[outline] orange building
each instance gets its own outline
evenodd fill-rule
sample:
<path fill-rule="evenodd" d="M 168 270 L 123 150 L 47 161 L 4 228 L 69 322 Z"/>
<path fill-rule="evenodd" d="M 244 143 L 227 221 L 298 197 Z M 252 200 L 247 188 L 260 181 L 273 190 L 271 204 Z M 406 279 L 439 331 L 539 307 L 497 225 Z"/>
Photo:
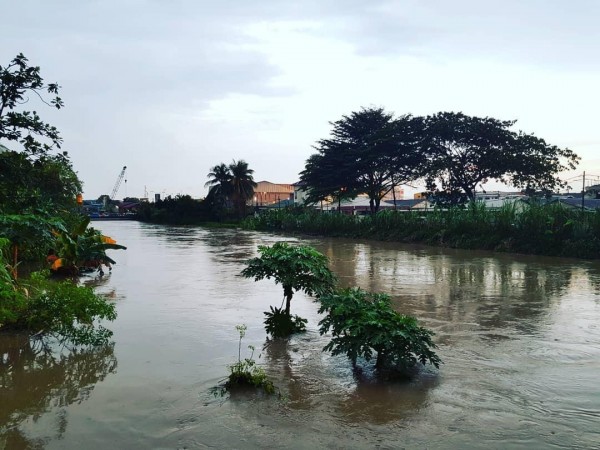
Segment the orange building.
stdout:
<path fill-rule="evenodd" d="M 253 204 L 260 206 L 268 206 L 284 201 L 293 201 L 294 197 L 294 187 L 290 184 L 278 184 L 260 180 L 254 190 Z"/>

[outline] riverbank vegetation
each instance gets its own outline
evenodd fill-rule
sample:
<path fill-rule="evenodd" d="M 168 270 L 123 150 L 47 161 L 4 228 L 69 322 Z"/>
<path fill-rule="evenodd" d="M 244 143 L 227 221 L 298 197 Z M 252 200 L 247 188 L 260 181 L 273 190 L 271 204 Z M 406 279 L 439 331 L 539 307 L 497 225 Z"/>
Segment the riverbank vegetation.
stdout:
<path fill-rule="evenodd" d="M 153 203 L 143 203 L 139 206 L 137 217 L 141 221 L 160 224 L 180 225 L 227 226 L 234 226 L 246 216 L 248 207 L 247 202 L 252 198 L 256 184 L 253 179 L 253 171 L 244 160 L 233 161 L 230 165 L 223 163 L 213 166 L 208 174 L 209 179 L 204 185 L 210 189 L 205 199 L 198 200 L 186 195 L 169 196 Z"/>
<path fill-rule="evenodd" d="M 213 206 L 212 199 L 197 200 L 188 195 L 179 195 L 174 197 L 169 196 L 153 203 L 141 203 L 138 208 L 137 219 L 143 222 L 174 225 L 188 225 L 228 223 L 226 216 L 218 214 L 219 209 Z"/>
<path fill-rule="evenodd" d="M 96 269 L 103 264 L 114 262 L 105 254 L 108 248 L 124 248 L 89 226 L 89 219 L 80 214 L 77 201 L 82 185 L 72 166 L 67 152 L 61 150 L 62 139 L 57 129 L 41 119 L 37 112 L 23 109 L 23 105 L 31 105 L 29 96 L 59 110 L 64 106 L 56 83 L 46 84 L 40 75 L 40 67 L 30 66 L 24 55 L 19 54 L 5 67 L 0 66 L 0 138 L 8 145 L 18 147 L 19 151 L 0 145 L 0 331 L 23 331 L 36 336 L 53 336 L 65 343 L 80 345 L 95 345 L 106 343 L 112 333 L 98 324 L 100 320 L 114 320 L 116 316 L 114 305 L 72 279 L 60 281 L 49 279 L 51 267 L 55 274 L 77 276 L 84 269 Z M 22 263 L 27 263 L 30 276 L 19 276 L 19 270 Z"/>
<path fill-rule="evenodd" d="M 325 213 L 309 208 L 274 210 L 245 220 L 242 225 L 245 229 L 316 235 L 417 243 L 455 248 L 492 250 L 496 251 L 594 259 L 600 257 L 600 212 L 583 212 L 566 208 L 558 204 L 544 204 L 533 202 L 508 203 L 496 210 L 486 208 L 483 203 L 471 202 L 466 208 L 435 209 L 428 211 L 381 211 L 374 215 L 360 216 Z"/>
<path fill-rule="evenodd" d="M 0 238 L 0 331 L 25 331 L 38 336 L 52 336 L 63 342 L 69 342 L 76 345 L 98 345 L 106 343 L 113 333 L 97 322 L 101 320 L 113 321 L 116 317 L 115 306 L 93 292 L 92 288 L 77 285 L 71 280 L 56 281 L 49 278 L 49 271 L 36 272 L 27 277 L 17 280 L 5 256 L 10 243 L 7 239 Z"/>

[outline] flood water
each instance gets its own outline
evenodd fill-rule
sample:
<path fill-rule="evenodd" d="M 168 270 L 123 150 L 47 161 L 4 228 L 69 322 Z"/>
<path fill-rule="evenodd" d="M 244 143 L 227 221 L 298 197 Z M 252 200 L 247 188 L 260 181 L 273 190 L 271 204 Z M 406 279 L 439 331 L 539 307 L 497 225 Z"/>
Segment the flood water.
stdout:
<path fill-rule="evenodd" d="M 0 448 L 96 449 L 253 448 L 600 448 L 600 264 L 595 262 L 431 248 L 388 243 L 288 237 L 241 231 L 157 226 L 128 222 L 97 222 L 93 224 L 129 248 L 111 254 L 118 263 L 111 274 L 99 280 L 86 279 L 117 304 L 118 318 L 107 326 L 114 331 L 113 344 L 75 352 L 46 348 L 21 336 L 0 336 Z M 257 282 L 238 277 L 245 260 L 256 255 L 257 246 L 283 240 L 312 245 L 327 255 L 342 284 L 391 294 L 396 310 L 419 318 L 422 324 L 434 330 L 442 367 L 423 369 L 412 382 L 379 383 L 368 372 L 354 374 L 348 360 L 320 352 L 329 339 L 318 334 L 318 305 L 299 293 L 292 299 L 292 312 L 309 320 L 307 333 L 264 347 L 263 313 L 270 305 L 281 306 L 282 290 L 271 281 Z M 237 361 L 237 324 L 249 327 L 243 344 L 256 346 L 258 359 L 284 395 L 281 399 L 242 395 L 221 398 L 210 391 L 227 375 L 227 365 Z"/>

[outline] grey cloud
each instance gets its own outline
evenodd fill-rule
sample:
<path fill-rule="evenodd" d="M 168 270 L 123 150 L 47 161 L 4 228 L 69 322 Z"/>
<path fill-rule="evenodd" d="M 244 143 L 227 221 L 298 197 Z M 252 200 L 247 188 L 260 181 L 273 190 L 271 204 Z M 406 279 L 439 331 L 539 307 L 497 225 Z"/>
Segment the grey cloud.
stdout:
<path fill-rule="evenodd" d="M 363 12 L 361 16 L 352 16 L 335 28 L 339 38 L 352 43 L 360 54 L 367 55 L 411 54 L 423 57 L 455 59 L 460 58 L 478 58 L 565 68 L 597 68 L 599 61 L 595 56 L 600 46 L 600 29 L 597 25 L 597 19 L 600 15 L 600 2 L 585 0 L 567 2 L 551 0 L 488 2 L 469 0 L 438 0 L 426 1 L 406 0 L 381 3 Z"/>

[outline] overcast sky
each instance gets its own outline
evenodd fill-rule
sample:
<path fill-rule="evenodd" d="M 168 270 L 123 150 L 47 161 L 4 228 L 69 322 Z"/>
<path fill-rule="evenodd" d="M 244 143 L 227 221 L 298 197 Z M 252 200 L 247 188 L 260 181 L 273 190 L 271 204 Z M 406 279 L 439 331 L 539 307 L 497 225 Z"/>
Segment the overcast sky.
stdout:
<path fill-rule="evenodd" d="M 54 0 L 0 0 L 3 19 L 0 31 L 0 65 L 6 65 L 19 51 L 38 67 L 47 82 L 60 82 L 65 109 L 36 108 L 43 118 L 61 130 L 65 146 L 84 184 L 85 199 L 110 192 L 123 165 L 128 166 L 126 180 L 117 197 L 143 196 L 145 187 L 149 193 L 205 195 L 206 173 L 216 164 L 244 158 L 254 170 L 256 181 L 295 183 L 316 141 L 329 135 L 329 123 L 363 106 L 380 106 L 396 114 L 426 115 L 440 111 L 461 111 L 465 114 L 518 120 L 516 128 L 543 138 L 551 144 L 571 148 L 583 158 L 577 171 L 600 175 L 600 131 L 598 110 L 600 103 L 600 2 L 595 0 L 405 0 L 397 1 L 359 0 L 305 0 L 298 2 L 275 0 Z"/>

